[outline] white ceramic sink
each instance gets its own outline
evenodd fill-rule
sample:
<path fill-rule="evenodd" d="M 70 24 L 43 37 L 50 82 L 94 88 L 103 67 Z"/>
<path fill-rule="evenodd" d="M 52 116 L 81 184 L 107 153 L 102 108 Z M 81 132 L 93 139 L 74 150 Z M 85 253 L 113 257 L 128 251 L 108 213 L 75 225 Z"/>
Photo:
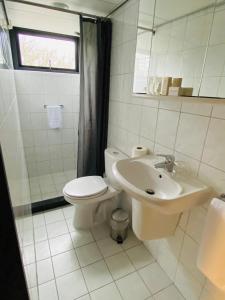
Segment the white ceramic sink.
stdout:
<path fill-rule="evenodd" d="M 116 178 L 124 190 L 133 198 L 148 206 L 153 207 L 165 214 L 178 214 L 190 209 L 207 201 L 212 197 L 212 190 L 197 179 L 191 176 L 187 173 L 182 172 L 182 175 L 178 172 L 172 175 L 163 169 L 157 169 L 153 166 L 159 162 L 163 161 L 164 159 L 153 155 L 150 155 L 139 158 L 131 158 L 118 161 L 113 166 L 113 172 Z"/>

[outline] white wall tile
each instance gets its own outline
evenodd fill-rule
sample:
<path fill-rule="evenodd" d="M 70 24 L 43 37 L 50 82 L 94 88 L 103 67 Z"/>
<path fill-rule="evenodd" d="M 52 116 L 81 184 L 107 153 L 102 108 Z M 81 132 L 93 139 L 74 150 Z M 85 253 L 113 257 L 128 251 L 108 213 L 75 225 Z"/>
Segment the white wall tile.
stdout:
<path fill-rule="evenodd" d="M 209 120 L 209 118 L 205 117 L 191 115 L 183 113 L 182 112 L 180 119 L 178 132 L 177 137 L 176 146 L 176 150 L 180 152 L 188 155 L 196 159 L 200 159 L 202 154 L 205 139 L 207 131 Z"/>
<path fill-rule="evenodd" d="M 176 136 L 179 118 L 180 114 L 177 112 L 160 109 L 158 115 L 157 126 L 156 135 L 156 139 L 155 137 L 156 142 L 167 147 L 172 148 L 174 147 Z"/>
<path fill-rule="evenodd" d="M 151 140 L 154 141 L 157 119 L 158 110 L 156 108 L 146 107 L 142 107 L 141 126 L 140 130 L 140 134 L 141 136 Z"/>
<path fill-rule="evenodd" d="M 74 160 L 76 156 L 76 148 L 73 148 L 73 152 L 66 156 L 67 160 L 63 166 L 63 159 L 65 152 L 58 149 L 65 143 L 74 143 L 77 139 L 78 132 L 74 130 L 77 126 L 79 115 L 79 75 L 50 73 L 43 72 L 21 71 L 16 71 L 16 79 L 19 104 L 21 115 L 24 144 L 28 147 L 36 145 L 36 156 L 29 155 L 29 159 L 26 157 L 29 162 L 29 176 L 35 176 L 55 172 L 66 170 L 70 170 L 74 165 Z M 44 104 L 54 105 L 57 104 L 63 104 L 63 128 L 58 130 L 50 130 L 48 126 L 46 110 Z M 44 151 L 37 152 L 41 149 L 46 149 L 44 156 Z M 41 162 L 43 161 L 47 162 L 45 166 Z M 49 155 L 47 155 L 47 149 L 49 149 Z M 62 162 L 56 164 L 56 160 Z"/>
<path fill-rule="evenodd" d="M 208 132 L 205 146 L 202 160 L 206 163 L 210 165 L 225 171 L 224 151 L 225 145 L 224 136 L 225 124 L 225 120 L 215 119 L 211 119 L 211 120 Z"/>
<path fill-rule="evenodd" d="M 195 114 L 205 116 L 210 116 L 211 114 L 212 109 L 212 105 L 211 104 L 203 103 L 199 103 L 195 100 L 196 101 L 190 101 L 186 100 L 182 102 L 182 107 L 181 111 L 187 113 Z"/>

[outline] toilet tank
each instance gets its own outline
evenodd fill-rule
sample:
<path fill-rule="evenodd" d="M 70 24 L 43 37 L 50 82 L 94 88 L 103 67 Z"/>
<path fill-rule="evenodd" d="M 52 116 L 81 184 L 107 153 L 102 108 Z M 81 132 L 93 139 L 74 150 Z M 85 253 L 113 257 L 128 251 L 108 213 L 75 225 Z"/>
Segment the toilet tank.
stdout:
<path fill-rule="evenodd" d="M 121 190 L 121 188 L 114 175 L 112 171 L 112 167 L 113 165 L 116 161 L 128 158 L 125 154 L 114 148 L 109 148 L 105 149 L 105 170 L 106 176 L 111 186 L 117 190 Z"/>

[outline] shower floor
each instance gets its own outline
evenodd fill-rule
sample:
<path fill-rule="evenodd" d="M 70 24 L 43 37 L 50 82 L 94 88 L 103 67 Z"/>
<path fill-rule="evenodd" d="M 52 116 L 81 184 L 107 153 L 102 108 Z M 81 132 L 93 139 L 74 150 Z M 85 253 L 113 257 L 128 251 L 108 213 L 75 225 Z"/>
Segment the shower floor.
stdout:
<path fill-rule="evenodd" d="M 76 174 L 76 170 L 70 170 L 68 171 L 53 173 L 35 177 L 30 177 L 29 180 L 30 187 L 31 193 L 31 200 L 32 202 L 36 202 L 57 197 L 62 196 L 62 190 L 65 184 L 69 181 L 75 178 Z"/>
<path fill-rule="evenodd" d="M 74 207 L 68 206 L 63 208 L 33 215 L 34 241 L 26 240 L 23 256 L 31 300 L 37 300 L 39 295 L 39 300 L 72 300 L 76 299 L 83 300 L 151 300 L 182 300 L 184 299 L 172 282 L 154 259 L 150 252 L 145 247 L 135 236 L 130 229 L 127 240 L 120 246 L 109 237 L 109 228 L 105 224 L 97 227 L 90 231 L 75 230 L 72 224 L 72 219 L 74 211 Z M 34 276 L 36 271 L 38 277 Z"/>

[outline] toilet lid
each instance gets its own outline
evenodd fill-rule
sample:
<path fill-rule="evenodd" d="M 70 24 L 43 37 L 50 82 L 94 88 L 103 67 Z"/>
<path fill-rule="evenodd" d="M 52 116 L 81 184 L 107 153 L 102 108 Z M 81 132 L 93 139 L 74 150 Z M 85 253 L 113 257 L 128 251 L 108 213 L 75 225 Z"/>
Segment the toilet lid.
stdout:
<path fill-rule="evenodd" d="M 66 184 L 63 190 L 63 192 L 69 196 L 69 197 L 73 197 L 82 198 L 94 196 L 104 193 L 107 189 L 108 188 L 105 182 L 102 177 L 98 176 L 88 176 L 84 177 L 81 177 L 77 179 L 75 179 Z"/>

